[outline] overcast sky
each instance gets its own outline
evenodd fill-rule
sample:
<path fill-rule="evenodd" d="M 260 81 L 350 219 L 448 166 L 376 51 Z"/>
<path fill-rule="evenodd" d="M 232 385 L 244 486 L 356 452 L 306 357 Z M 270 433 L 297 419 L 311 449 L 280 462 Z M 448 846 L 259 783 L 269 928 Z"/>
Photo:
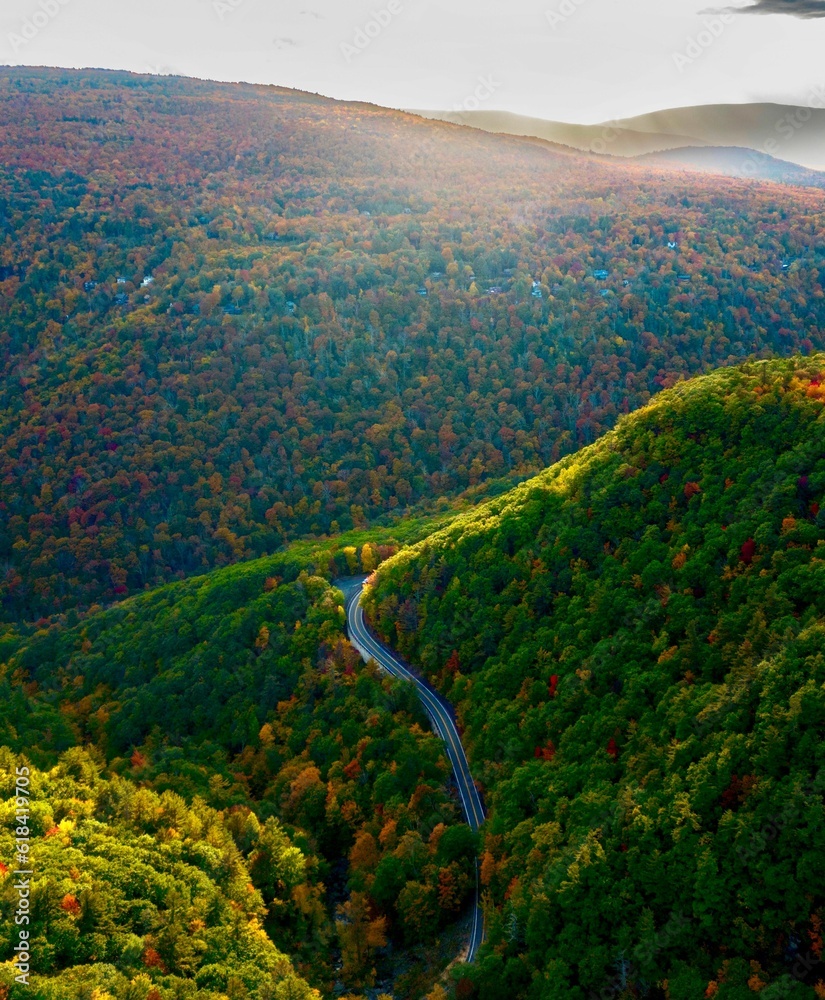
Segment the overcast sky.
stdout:
<path fill-rule="evenodd" d="M 361 99 L 393 107 L 442 110 L 474 103 L 474 92 L 483 93 L 481 106 L 558 120 L 595 122 L 660 108 L 694 104 L 763 100 L 825 106 L 825 0 L 738 0 L 751 11 L 726 14 L 710 0 L 367 0 L 97 0 L 2 0 L 0 11 L 0 62 L 14 64 L 105 67 L 285 85 L 344 99 Z"/>

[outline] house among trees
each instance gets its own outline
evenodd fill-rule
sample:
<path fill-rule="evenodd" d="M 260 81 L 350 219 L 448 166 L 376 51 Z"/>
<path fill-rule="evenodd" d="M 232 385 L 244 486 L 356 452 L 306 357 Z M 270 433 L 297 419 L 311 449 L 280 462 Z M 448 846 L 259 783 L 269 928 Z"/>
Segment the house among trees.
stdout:
<path fill-rule="evenodd" d="M 599 280 L 606 280 L 609 276 L 609 271 L 605 269 L 598 269 L 593 272 L 595 278 Z"/>

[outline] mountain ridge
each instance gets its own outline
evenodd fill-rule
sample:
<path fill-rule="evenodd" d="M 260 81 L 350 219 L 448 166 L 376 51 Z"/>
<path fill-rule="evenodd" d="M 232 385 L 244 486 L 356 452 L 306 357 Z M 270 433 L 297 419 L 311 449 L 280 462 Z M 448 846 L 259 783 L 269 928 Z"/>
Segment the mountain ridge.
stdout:
<path fill-rule="evenodd" d="M 414 111 L 415 114 L 479 128 L 486 131 L 543 138 L 568 145 L 586 152 L 632 157 L 684 147 L 719 146 L 741 146 L 762 154 L 794 162 L 810 170 L 825 170 L 825 110 L 820 106 L 805 107 L 765 103 L 725 104 L 665 109 L 608 122 L 585 125 L 541 119 L 498 110 L 449 111 Z"/>
<path fill-rule="evenodd" d="M 671 1000 L 743 998 L 755 973 L 769 995 L 811 999 L 825 977 L 818 931 L 825 914 L 825 894 L 810 888 L 823 872 L 825 765 L 818 733 L 825 717 L 825 355 L 759 362 L 702 376 L 670 388 L 594 444 L 381 564 L 365 600 L 371 621 L 389 644 L 421 669 L 456 706 L 471 764 L 482 782 L 490 816 L 484 831 L 482 880 L 488 891 L 488 955 L 482 954 L 478 980 L 526 997 L 583 998 L 614 988 L 621 967 L 623 988 Z"/>

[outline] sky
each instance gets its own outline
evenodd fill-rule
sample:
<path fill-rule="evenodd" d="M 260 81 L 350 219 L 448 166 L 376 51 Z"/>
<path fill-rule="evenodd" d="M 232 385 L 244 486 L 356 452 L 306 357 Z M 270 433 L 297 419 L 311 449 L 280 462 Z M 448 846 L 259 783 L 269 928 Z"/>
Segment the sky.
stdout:
<path fill-rule="evenodd" d="M 552 120 L 593 123 L 658 109 L 696 104 L 763 101 L 825 107 L 825 0 L 739 0 L 735 11 L 704 0 L 207 0 L 5 0 L 0 11 L 0 63 L 126 69 L 138 72 L 169 73 L 218 80 L 276 84 L 345 99 L 364 100 L 391 107 L 423 110 L 500 109 Z"/>

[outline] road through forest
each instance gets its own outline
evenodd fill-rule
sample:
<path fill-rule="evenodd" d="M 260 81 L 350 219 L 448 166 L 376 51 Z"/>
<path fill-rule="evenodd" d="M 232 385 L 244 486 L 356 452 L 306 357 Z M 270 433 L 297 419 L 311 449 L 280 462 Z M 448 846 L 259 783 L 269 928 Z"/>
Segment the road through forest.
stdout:
<path fill-rule="evenodd" d="M 430 685 L 407 665 L 373 633 L 366 622 L 360 599 L 366 577 L 356 577 L 335 581 L 334 585 L 344 592 L 348 633 L 351 643 L 366 661 L 373 660 L 388 673 L 414 684 L 435 731 L 443 740 L 452 768 L 466 822 L 474 832 L 478 830 L 485 817 L 481 798 L 473 780 L 465 752 L 456 726 L 453 707 Z M 473 962 L 484 935 L 483 914 L 481 909 L 478 879 L 478 862 L 476 862 L 476 886 L 472 927 L 465 961 Z"/>

